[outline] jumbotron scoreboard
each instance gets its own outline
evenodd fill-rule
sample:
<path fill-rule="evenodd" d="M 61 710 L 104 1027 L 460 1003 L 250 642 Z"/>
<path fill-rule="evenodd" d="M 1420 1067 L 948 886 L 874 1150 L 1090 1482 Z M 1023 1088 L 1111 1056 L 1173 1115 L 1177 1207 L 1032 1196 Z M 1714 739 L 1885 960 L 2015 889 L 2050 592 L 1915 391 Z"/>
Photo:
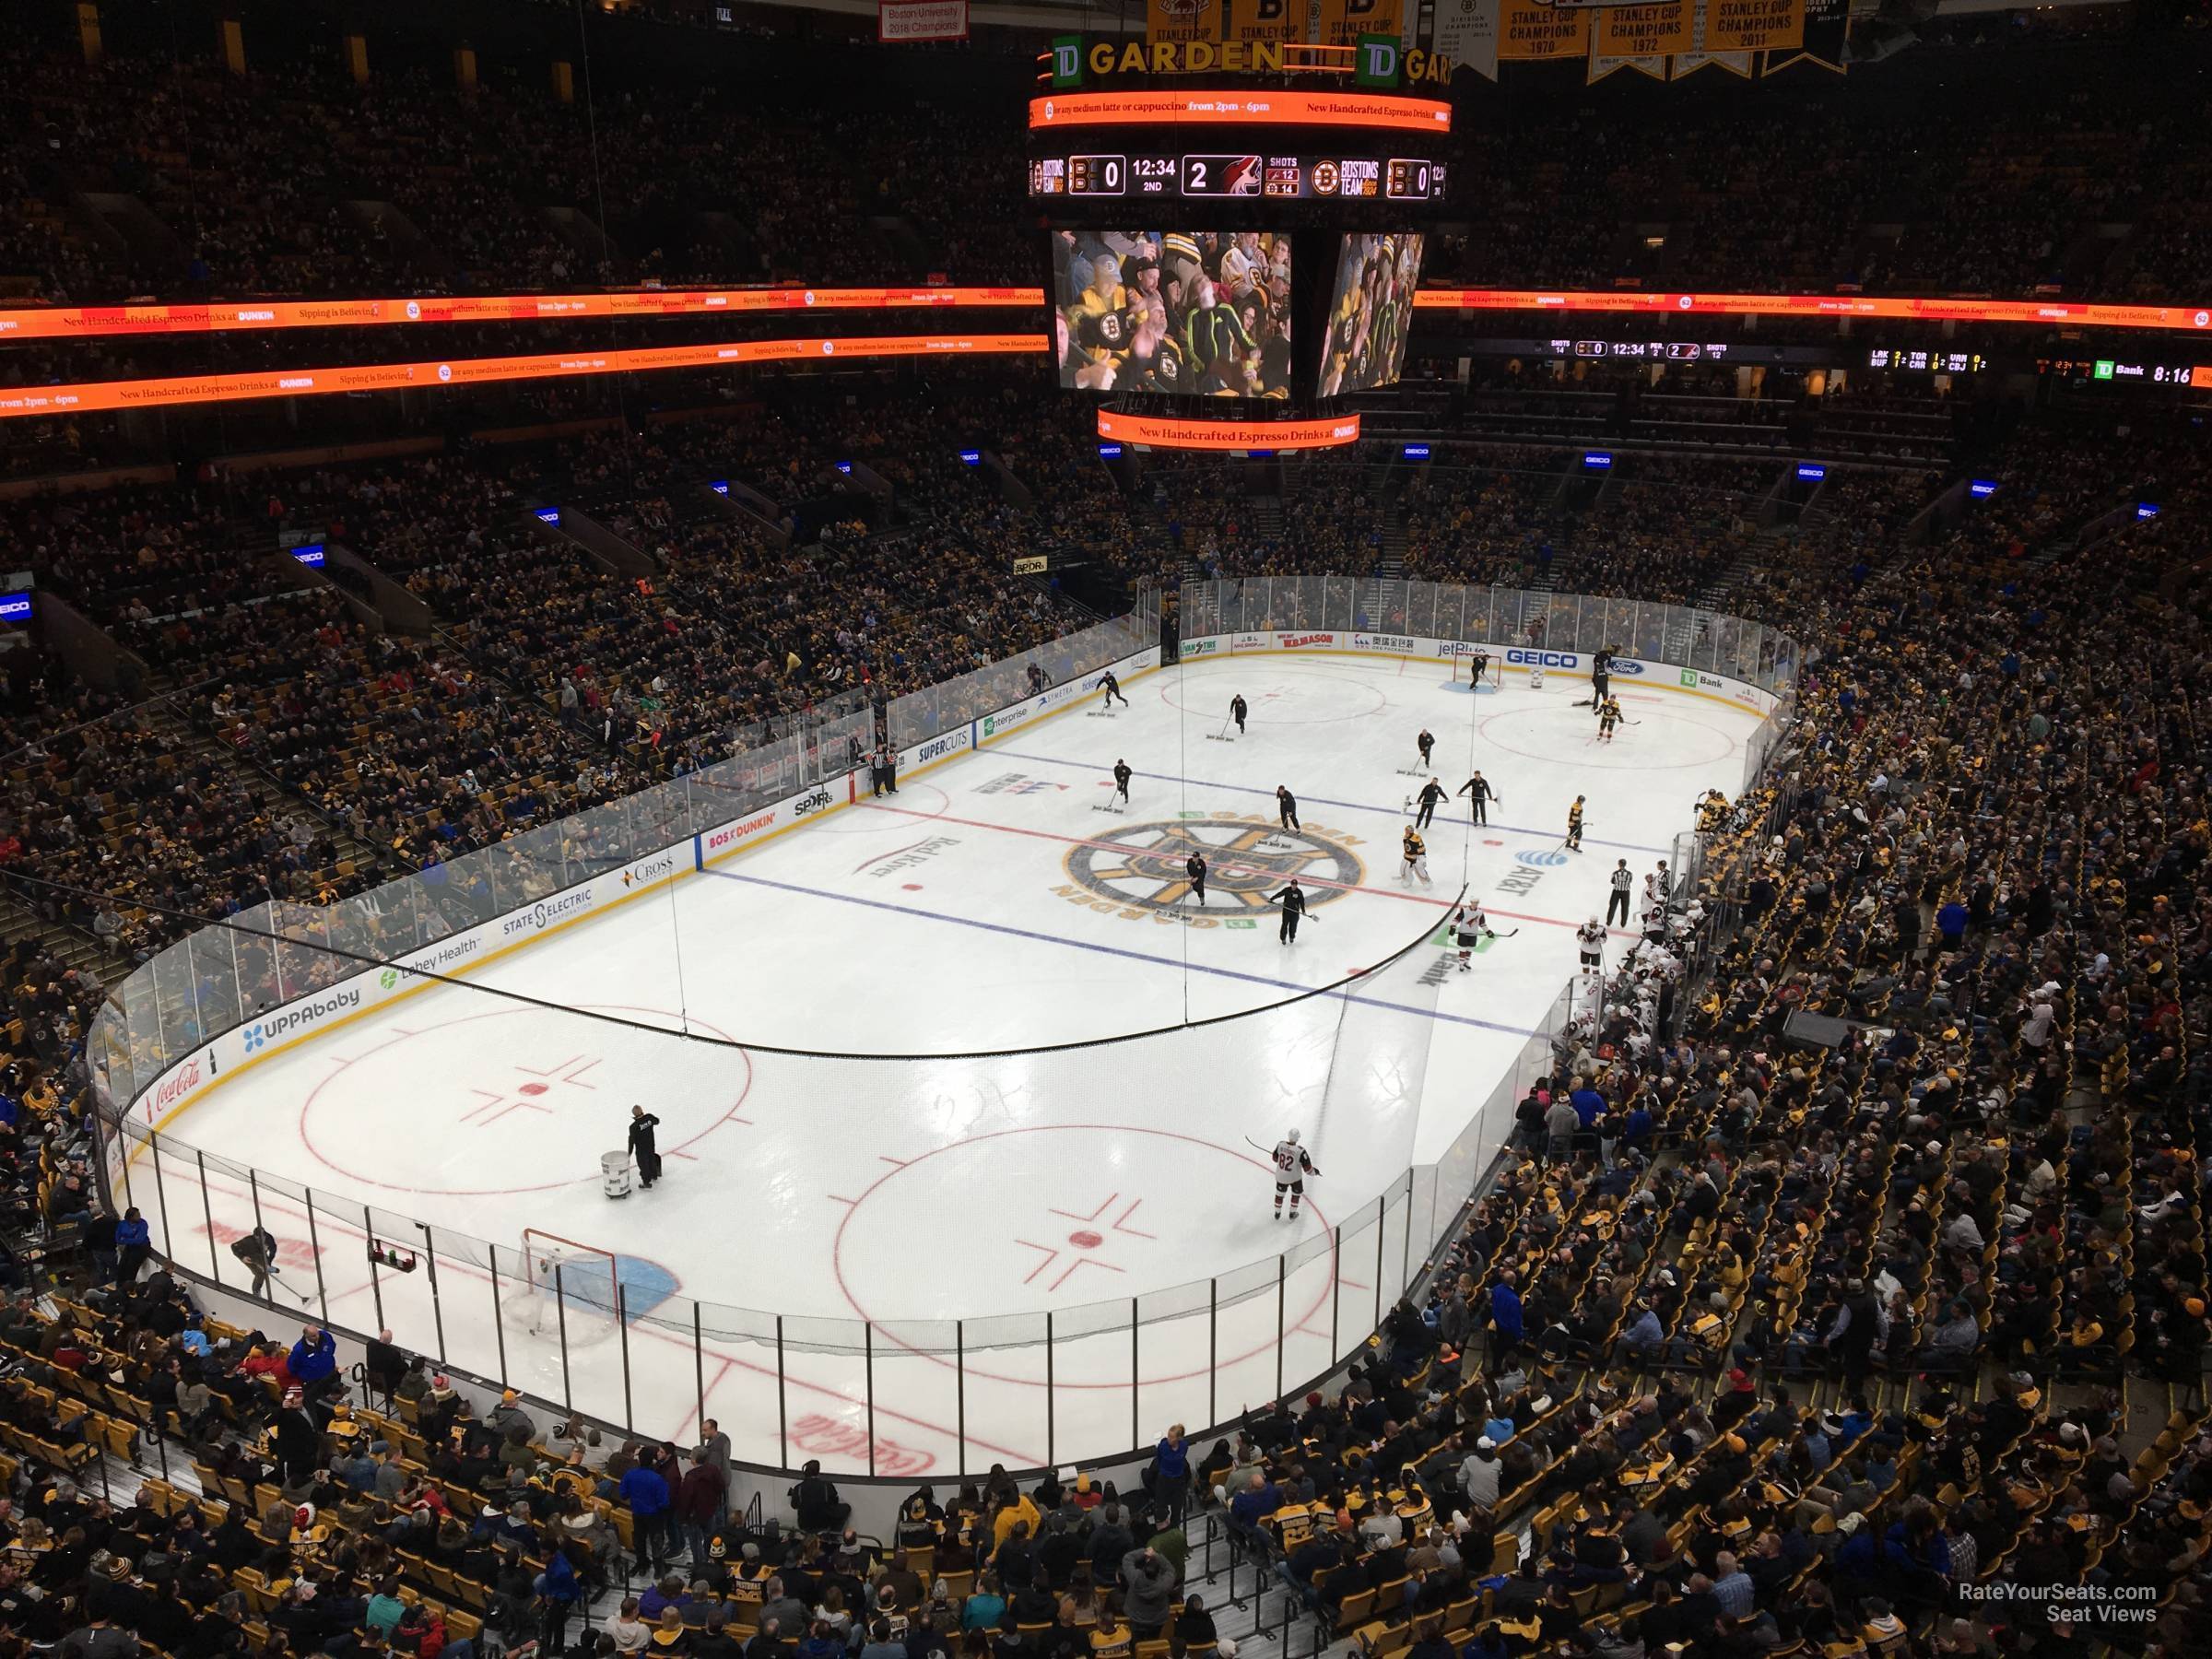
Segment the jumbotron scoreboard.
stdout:
<path fill-rule="evenodd" d="M 1204 42 L 1060 43 L 1043 55 L 1028 110 L 1028 198 L 1046 233 L 1044 275 L 1059 382 L 1071 393 L 1102 393 L 1099 433 L 1114 454 L 1130 445 L 1268 452 L 1353 441 L 1360 418 L 1343 399 L 1393 385 L 1401 373 L 1430 219 L 1444 217 L 1450 196 L 1448 66 L 1405 64 L 1393 40 L 1250 50 L 1241 62 L 1215 67 Z"/>
<path fill-rule="evenodd" d="M 1030 100 L 1028 194 L 1045 212 L 1071 203 L 1196 203 L 1237 200 L 1432 207 L 1446 199 L 1450 104 L 1435 99 L 1373 93 L 1312 94 L 1212 88 L 1182 91 L 1041 95 Z"/>

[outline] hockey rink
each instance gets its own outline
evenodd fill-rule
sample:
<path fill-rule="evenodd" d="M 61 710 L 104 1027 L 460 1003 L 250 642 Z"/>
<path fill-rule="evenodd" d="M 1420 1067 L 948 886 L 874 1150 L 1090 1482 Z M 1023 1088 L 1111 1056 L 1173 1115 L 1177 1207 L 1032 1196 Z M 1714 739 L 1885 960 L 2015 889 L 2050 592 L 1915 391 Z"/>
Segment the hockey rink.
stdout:
<path fill-rule="evenodd" d="M 287 1275 L 333 1320 L 686 1443 L 702 1400 L 747 1461 L 892 1474 L 1065 1463 L 1221 1419 L 1324 1370 L 1418 1268 L 1427 1214 L 1386 1197 L 1455 1141 L 1575 969 L 1574 927 L 1605 912 L 1609 871 L 1624 857 L 1640 888 L 1709 786 L 1735 791 L 1757 714 L 1723 701 L 1616 681 L 1630 725 L 1601 746 L 1580 678 L 1470 692 L 1436 662 L 1321 656 L 1225 657 L 1131 678 L 1126 710 L 1087 700 L 712 867 L 691 871 L 448 984 L 429 986 L 224 1078 L 132 1159 L 132 1193 L 172 1253 L 241 1282 L 223 1246 L 261 1218 Z M 519 1241 L 531 1228 L 614 1253 L 629 1326 L 579 1304 L 559 1327 L 534 1329 Z M 1343 992 L 1289 1003 L 1438 930 L 1464 882 L 1500 932 L 1464 974 L 1434 946 Z M 1431 774 L 1453 792 L 1478 768 L 1500 795 L 1479 828 L 1455 797 L 1427 833 L 1430 885 L 1398 881 L 1405 801 Z M 633 1103 L 659 1116 L 664 1182 L 615 1201 L 601 1193 L 601 1156 L 621 1148 Z M 1323 1172 L 1296 1223 L 1273 1218 L 1266 1148 L 1296 1126 Z M 1281 945 L 1267 896 L 1297 874 L 1312 907 L 1296 945 Z M 1203 910 L 1182 875 L 1194 844 L 1214 868 Z M 1587 796 L 1584 850 L 1561 851 L 1569 803 Z M 414 1255 L 413 1271 L 370 1265 L 369 1237 Z M 1111 810 L 1115 759 L 1134 769 L 1127 810 Z M 1298 796 L 1299 830 L 1277 823 L 1276 786 Z M 1414 775 L 1420 728 L 1437 737 L 1431 771 Z M 1237 692 L 1252 709 L 1242 735 L 1224 717 Z"/>

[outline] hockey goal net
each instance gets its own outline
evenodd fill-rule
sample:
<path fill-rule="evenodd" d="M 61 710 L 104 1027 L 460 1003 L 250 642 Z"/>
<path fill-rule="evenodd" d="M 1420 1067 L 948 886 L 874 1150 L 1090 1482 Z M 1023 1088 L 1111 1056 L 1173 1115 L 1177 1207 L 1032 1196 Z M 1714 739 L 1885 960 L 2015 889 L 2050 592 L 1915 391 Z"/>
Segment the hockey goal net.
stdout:
<path fill-rule="evenodd" d="M 1452 659 L 1453 680 L 1455 685 L 1471 689 L 1499 689 L 1501 686 L 1501 667 L 1499 653 L 1488 652 L 1481 659 L 1471 655 L 1460 655 Z"/>
<path fill-rule="evenodd" d="M 525 1229 L 522 1235 L 519 1282 L 501 1304 L 510 1321 L 535 1335 L 560 1335 L 572 1347 L 611 1337 L 624 1314 L 618 1257 L 610 1251 L 538 1230 Z"/>

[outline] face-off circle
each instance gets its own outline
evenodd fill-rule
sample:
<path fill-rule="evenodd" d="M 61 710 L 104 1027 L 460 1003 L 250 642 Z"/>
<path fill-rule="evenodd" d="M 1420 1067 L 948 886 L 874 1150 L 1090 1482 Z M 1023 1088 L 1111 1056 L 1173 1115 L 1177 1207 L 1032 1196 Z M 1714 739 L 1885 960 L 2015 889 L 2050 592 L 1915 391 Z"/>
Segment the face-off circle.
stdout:
<path fill-rule="evenodd" d="M 1268 908 L 1267 897 L 1294 875 L 1305 885 L 1310 908 L 1333 901 L 1363 881 L 1364 868 L 1351 851 L 1315 832 L 1280 828 L 1264 820 L 1206 816 L 1124 826 L 1071 849 L 1063 863 L 1068 877 L 1093 893 L 1124 905 L 1159 911 L 1187 908 L 1192 884 L 1185 865 L 1194 850 L 1206 857 L 1207 895 L 1251 911 Z"/>
<path fill-rule="evenodd" d="M 381 1038 L 335 1036 L 321 1058 L 334 1067 L 308 1094 L 298 1114 L 300 1138 L 318 1161 L 350 1180 L 396 1193 L 482 1197 L 594 1184 L 599 1155 L 623 1144 L 631 1104 L 642 1104 L 661 1120 L 656 1140 L 663 1156 L 681 1151 L 735 1121 L 752 1084 L 752 1061 L 741 1048 L 686 1041 L 679 1034 L 556 1008 L 510 1005 L 460 1017 L 403 1024 Z M 609 1006 L 597 1010 L 632 1019 L 674 1019 L 663 1010 Z M 655 1079 L 649 1098 L 626 1080 L 642 1077 Z M 721 1038 L 694 1018 L 693 1030 Z"/>
<path fill-rule="evenodd" d="M 1034 1125 L 972 1136 L 896 1165 L 850 1203 L 832 1248 L 839 1288 L 853 1313 L 897 1345 L 901 1323 L 957 1318 L 982 1300 L 998 1315 L 1055 1312 L 1159 1291 L 1192 1281 L 1192 1240 L 1181 1218 L 1222 1205 L 1224 1193 L 1251 1206 L 1251 1256 L 1290 1242 L 1269 1217 L 1274 1170 L 1261 1155 L 1175 1132 L 1117 1124 Z M 972 1216 L 959 1275 L 924 1276 L 944 1299 L 937 1307 L 915 1307 L 914 1240 L 943 1214 L 946 1194 L 985 1191 L 995 1195 Z M 1293 1330 L 1325 1309 L 1337 1283 L 1333 1261 L 1312 1294 L 1296 1295 L 1286 1313 Z M 1026 1384 L 1041 1381 L 978 1367 L 970 1356 L 973 1376 Z M 1308 1188 L 1302 1227 L 1330 1226 Z M 1272 1340 L 1251 1350 L 1219 1356 L 1222 1369 L 1273 1347 Z M 1181 1380 L 1183 1374 L 1143 1376 L 1146 1386 Z M 1035 1160 L 1029 1173 L 1009 1174 L 1024 1158 Z M 888 1308 L 910 1309 L 886 1323 Z"/>

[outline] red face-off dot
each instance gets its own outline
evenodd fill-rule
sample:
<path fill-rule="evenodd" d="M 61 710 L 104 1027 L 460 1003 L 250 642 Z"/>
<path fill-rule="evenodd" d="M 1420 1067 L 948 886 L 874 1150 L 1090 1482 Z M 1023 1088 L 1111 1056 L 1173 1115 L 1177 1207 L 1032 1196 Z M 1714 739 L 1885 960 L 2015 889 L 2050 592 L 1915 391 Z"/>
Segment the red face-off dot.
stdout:
<path fill-rule="evenodd" d="M 539 1082 L 529 1082 L 519 1086 L 516 1092 L 527 1096 L 537 1096 L 548 1093 L 548 1086 Z"/>
<path fill-rule="evenodd" d="M 1069 1243 L 1078 1249 L 1087 1250 L 1097 1249 L 1103 1241 L 1102 1235 L 1095 1231 L 1086 1230 L 1079 1230 L 1069 1235 Z"/>

